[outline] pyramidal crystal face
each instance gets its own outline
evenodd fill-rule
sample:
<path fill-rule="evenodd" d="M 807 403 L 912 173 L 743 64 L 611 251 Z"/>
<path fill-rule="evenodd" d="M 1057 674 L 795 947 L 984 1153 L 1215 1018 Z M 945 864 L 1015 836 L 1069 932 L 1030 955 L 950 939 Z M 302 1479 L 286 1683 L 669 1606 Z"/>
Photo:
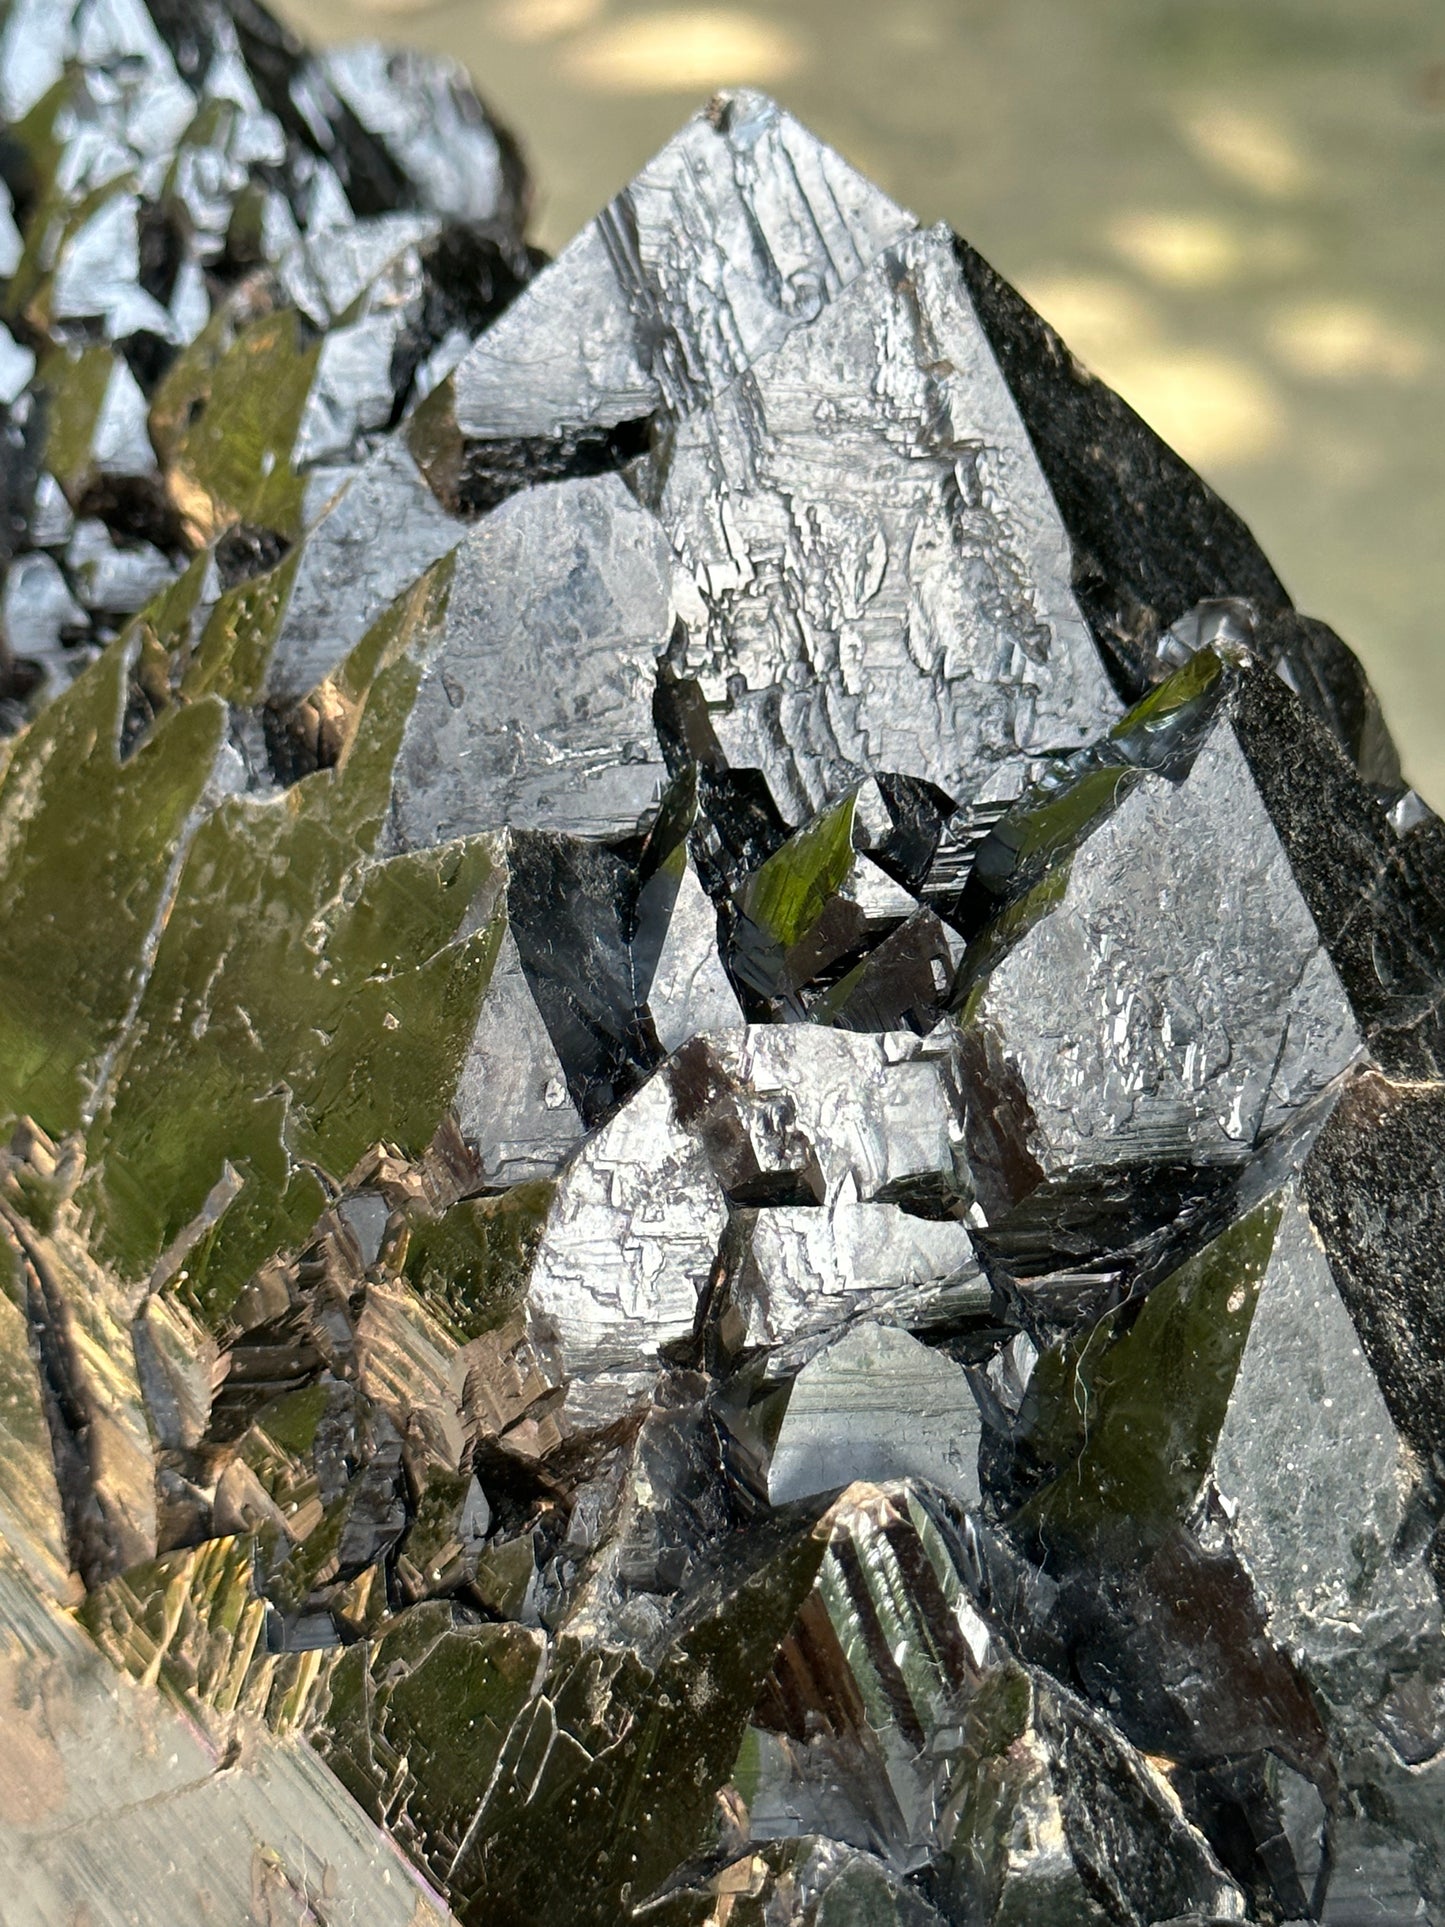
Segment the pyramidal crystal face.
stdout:
<path fill-rule="evenodd" d="M 250 0 L 12 0 L 0 16 L 0 390 L 4 438 L 0 629 L 0 1738 L 0 1835 L 18 1918 L 791 1927 L 1445 1920 L 1445 828 L 1403 781 L 1375 701 L 1344 642 L 1296 610 L 1241 522 L 948 230 L 925 230 L 767 99 L 721 95 L 550 265 L 524 244 L 526 187 L 514 147 L 447 63 L 365 49 L 314 57 Z"/>

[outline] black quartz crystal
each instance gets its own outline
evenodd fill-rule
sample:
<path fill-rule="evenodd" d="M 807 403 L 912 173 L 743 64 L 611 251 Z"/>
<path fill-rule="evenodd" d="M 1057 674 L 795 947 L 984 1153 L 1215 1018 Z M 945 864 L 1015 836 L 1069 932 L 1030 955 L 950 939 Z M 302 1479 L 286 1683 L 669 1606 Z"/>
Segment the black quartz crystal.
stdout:
<path fill-rule="evenodd" d="M 719 95 L 553 263 L 528 248 L 519 153 L 450 64 L 368 48 L 312 56 L 250 0 L 11 0 L 0 16 L 0 1124 L 0 1914 L 18 1923 L 314 1922 L 386 1927 L 1181 1927 L 1216 1922 L 1445 1923 L 1445 828 L 1404 781 L 1373 695 L 1344 642 L 1296 610 L 1244 526 L 960 239 L 916 223 L 766 98 Z"/>

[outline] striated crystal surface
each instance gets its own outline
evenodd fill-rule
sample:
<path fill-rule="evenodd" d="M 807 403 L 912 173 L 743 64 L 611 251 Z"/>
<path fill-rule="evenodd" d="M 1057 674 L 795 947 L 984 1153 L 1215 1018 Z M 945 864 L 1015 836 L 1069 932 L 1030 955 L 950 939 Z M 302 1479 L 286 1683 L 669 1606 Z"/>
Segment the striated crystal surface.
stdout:
<path fill-rule="evenodd" d="M 8 0 L 0 15 L 0 1826 L 6 1926 L 187 1927 L 200 1920 L 445 1927 L 1205 1927 L 1218 1922 L 1445 1925 L 1445 827 L 1404 783 L 1376 702 L 1346 644 L 1289 599 L 1242 523 L 948 230 L 923 228 L 766 98 L 718 96 L 553 263 L 528 248 L 519 154 L 448 62 L 367 47 L 314 57 L 250 0 Z"/>

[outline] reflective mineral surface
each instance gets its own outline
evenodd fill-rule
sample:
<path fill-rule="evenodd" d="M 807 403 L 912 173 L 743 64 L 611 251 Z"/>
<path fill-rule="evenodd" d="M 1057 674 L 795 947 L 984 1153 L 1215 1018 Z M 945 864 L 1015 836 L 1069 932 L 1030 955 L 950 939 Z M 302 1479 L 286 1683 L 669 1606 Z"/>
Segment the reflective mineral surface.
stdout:
<path fill-rule="evenodd" d="M 6 1927 L 301 1927 L 1158 1927 L 1223 1922 L 1445 1923 L 1445 827 L 1405 785 L 1371 691 L 1335 632 L 1296 611 L 1245 527 L 956 235 L 918 224 L 761 95 L 718 96 L 553 263 L 528 248 L 518 150 L 445 63 L 365 49 L 314 58 L 248 0 L 11 0 L 0 30 L 0 544 L 0 1815 Z"/>

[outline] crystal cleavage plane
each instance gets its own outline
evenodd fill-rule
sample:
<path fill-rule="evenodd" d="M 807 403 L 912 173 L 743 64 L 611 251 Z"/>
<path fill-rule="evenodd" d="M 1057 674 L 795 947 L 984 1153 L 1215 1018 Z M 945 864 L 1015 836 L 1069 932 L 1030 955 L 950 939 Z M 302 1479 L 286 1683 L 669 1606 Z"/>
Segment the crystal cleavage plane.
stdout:
<path fill-rule="evenodd" d="M 0 29 L 0 563 L 0 1817 L 8 1923 L 319 1922 L 374 1927 L 1170 1927 L 1217 1922 L 1445 1922 L 1445 826 L 1407 786 L 1363 672 L 1332 630 L 1299 614 L 1240 520 L 949 230 L 923 228 L 764 97 L 720 95 L 550 264 L 524 241 L 528 189 L 516 148 L 448 62 L 364 48 L 313 56 L 251 0 L 9 0 Z"/>

